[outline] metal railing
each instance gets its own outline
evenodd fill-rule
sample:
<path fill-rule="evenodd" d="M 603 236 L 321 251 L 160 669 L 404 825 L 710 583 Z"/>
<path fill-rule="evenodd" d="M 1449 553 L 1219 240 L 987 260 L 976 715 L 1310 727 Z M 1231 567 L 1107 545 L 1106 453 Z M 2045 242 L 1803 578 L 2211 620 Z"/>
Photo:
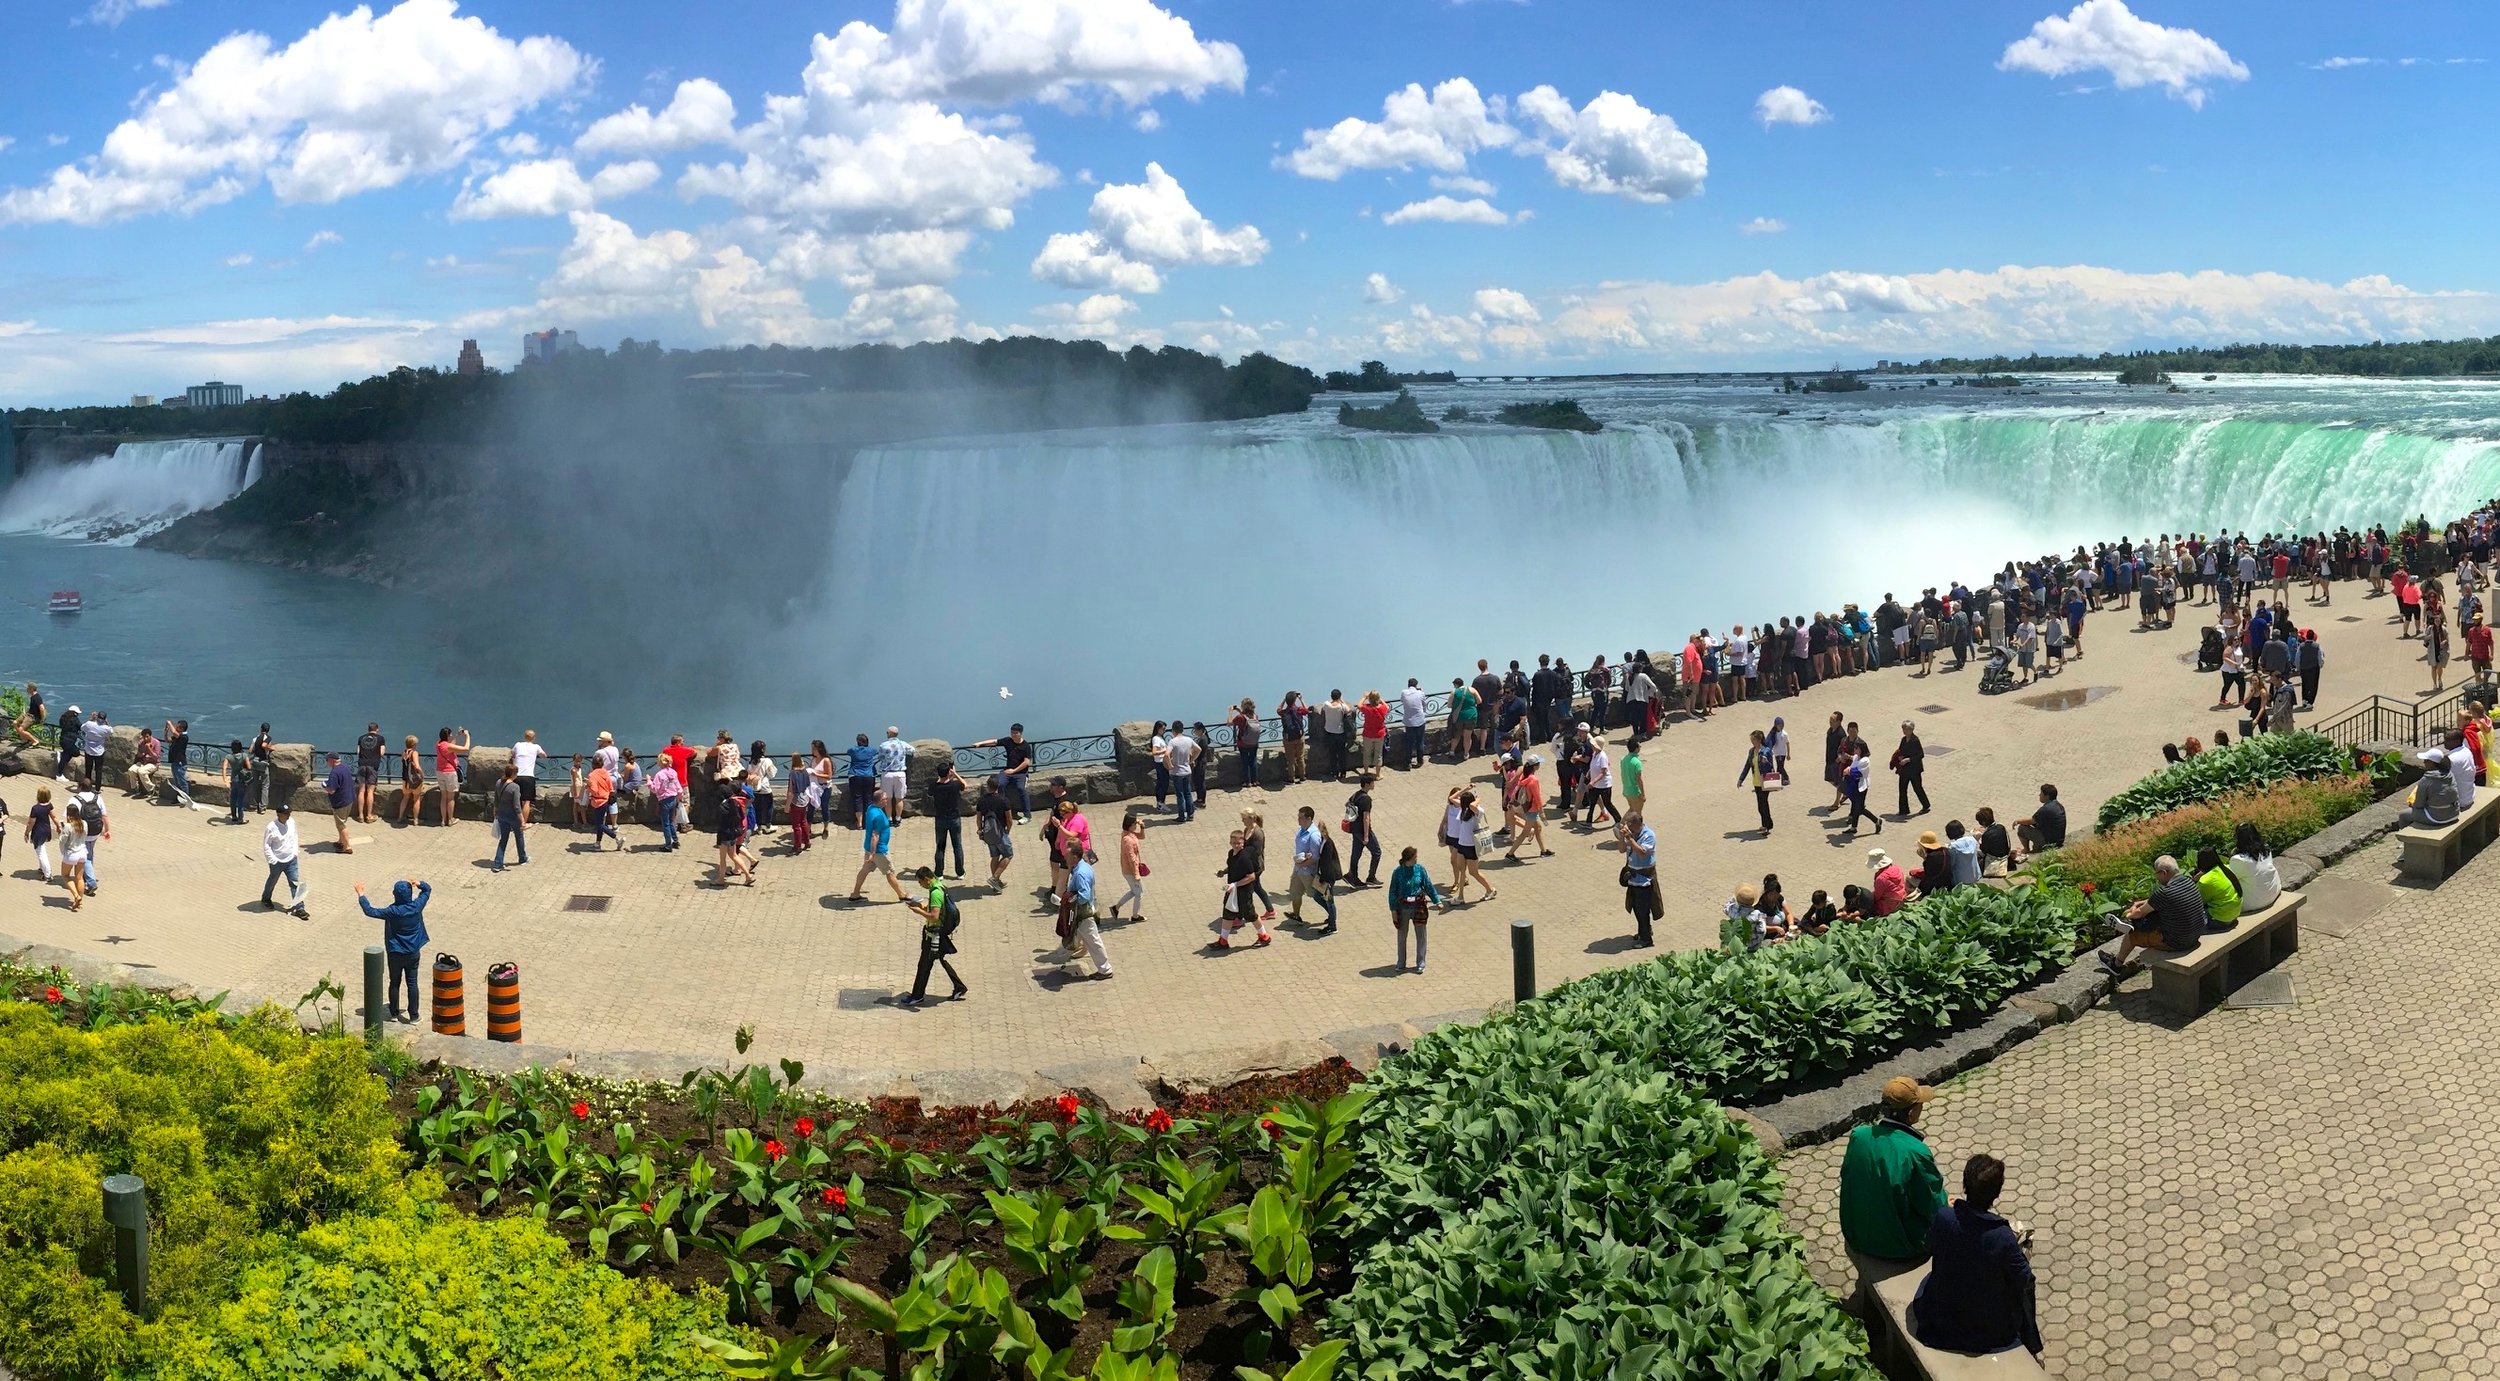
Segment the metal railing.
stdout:
<path fill-rule="evenodd" d="M 2434 733 L 2443 733 L 2458 723 L 2463 706 L 2470 698 L 2490 706 L 2495 687 L 2485 684 L 2469 683 L 2427 700 L 2409 701 L 2374 694 L 2312 727 L 2316 731 L 2351 749 L 2367 743 L 2425 744 Z"/>

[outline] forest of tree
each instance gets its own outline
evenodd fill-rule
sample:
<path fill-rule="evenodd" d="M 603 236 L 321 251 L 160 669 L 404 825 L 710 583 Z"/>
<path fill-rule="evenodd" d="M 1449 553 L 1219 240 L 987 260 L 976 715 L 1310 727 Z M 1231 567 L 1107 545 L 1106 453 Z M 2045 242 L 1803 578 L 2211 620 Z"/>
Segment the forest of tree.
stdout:
<path fill-rule="evenodd" d="M 1115 351 L 1096 340 L 1013 339 L 821 348 L 754 346 L 689 351 L 628 339 L 615 351 L 587 350 L 510 371 L 469 377 L 438 368 L 407 368 L 341 385 L 327 394 L 297 393 L 261 402 L 219 408 L 95 407 L 20 410 L 8 415 L 16 426 L 59 426 L 73 431 L 135 435 L 255 434 L 305 442 L 478 441 L 506 415 L 500 406 L 545 390 L 575 407 L 673 392 L 684 394 L 693 409 L 717 404 L 718 392 L 692 380 L 696 375 L 785 373 L 805 376 L 802 391 L 903 394 L 973 389 L 1022 390 L 1086 396 L 1102 421 L 1164 420 L 1177 413 L 1210 421 L 1303 411 L 1319 388 L 1317 375 L 1258 352 L 1228 366 L 1218 357 L 1179 347 Z"/>
<path fill-rule="evenodd" d="M 2500 335 L 2484 339 L 2300 346 L 2269 344 L 2236 344 L 2219 347 L 2084 355 L 1965 358 L 1951 357 L 1893 364 L 1890 371 L 1925 374 L 1962 373 L 2115 372 L 2134 366 L 2149 374 L 2194 375 L 2232 373 L 2268 373 L 2389 377 L 2424 377 L 2500 374 Z"/>

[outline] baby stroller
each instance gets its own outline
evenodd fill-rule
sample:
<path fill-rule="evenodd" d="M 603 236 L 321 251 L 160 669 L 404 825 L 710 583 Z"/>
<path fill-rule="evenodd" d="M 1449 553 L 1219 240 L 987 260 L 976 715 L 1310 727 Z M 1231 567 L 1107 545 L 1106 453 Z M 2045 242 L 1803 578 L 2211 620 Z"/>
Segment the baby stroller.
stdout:
<path fill-rule="evenodd" d="M 2219 628 L 2209 626 L 2202 630 L 2196 666 L 2198 672 L 2214 672 L 2219 670 L 2223 663 L 2225 646 L 2223 633 Z"/>
<path fill-rule="evenodd" d="M 1979 693 L 1989 695 L 1998 694 L 2014 689 L 2014 682 L 2011 672 L 2011 659 L 2007 650 L 2001 646 L 1991 648 L 1979 682 Z"/>

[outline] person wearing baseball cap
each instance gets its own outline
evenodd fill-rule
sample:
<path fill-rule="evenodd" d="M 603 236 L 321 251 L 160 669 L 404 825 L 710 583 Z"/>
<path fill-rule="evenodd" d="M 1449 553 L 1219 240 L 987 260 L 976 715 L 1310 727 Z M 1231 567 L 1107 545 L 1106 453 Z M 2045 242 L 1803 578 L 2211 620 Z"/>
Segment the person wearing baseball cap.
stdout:
<path fill-rule="evenodd" d="M 1937 1213 L 1948 1206 L 1943 1183 L 1932 1152 L 1914 1125 L 1935 1090 L 1906 1077 L 1895 1077 L 1882 1086 L 1880 1117 L 1852 1131 L 1841 1170 L 1840 1217 L 1844 1242 L 1858 1274 L 1860 1304 L 1870 1308 L 1875 1284 L 1916 1267 L 1926 1260 L 1928 1230 Z"/>

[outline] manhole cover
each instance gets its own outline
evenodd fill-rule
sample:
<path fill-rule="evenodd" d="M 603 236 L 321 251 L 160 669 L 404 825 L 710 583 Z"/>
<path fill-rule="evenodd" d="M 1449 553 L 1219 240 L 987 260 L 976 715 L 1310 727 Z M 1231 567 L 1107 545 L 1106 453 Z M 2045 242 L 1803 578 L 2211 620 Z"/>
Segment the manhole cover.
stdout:
<path fill-rule="evenodd" d="M 569 912 L 594 912 L 603 913 L 609 910 L 613 897 L 605 895 L 594 895 L 577 894 L 569 896 L 562 909 Z"/>
<path fill-rule="evenodd" d="M 1919 713 L 1934 715 L 1948 712 L 1949 707 L 1936 704 L 1932 704 L 1916 707 Z"/>
<path fill-rule="evenodd" d="M 2281 970 L 2274 970 L 2261 975 L 2243 985 L 2224 1000 L 2223 1006 L 2228 1009 L 2275 1008 L 2297 1006 L 2291 975 Z"/>
<path fill-rule="evenodd" d="M 844 988 L 838 990 L 836 1005 L 839 1010 L 852 1011 L 866 1011 L 891 1003 L 895 995 L 890 988 Z"/>
<path fill-rule="evenodd" d="M 2074 709 L 2093 703 L 2117 691 L 2116 687 L 2082 687 L 2017 697 L 2017 703 L 2030 708 L 2054 712 Z"/>

